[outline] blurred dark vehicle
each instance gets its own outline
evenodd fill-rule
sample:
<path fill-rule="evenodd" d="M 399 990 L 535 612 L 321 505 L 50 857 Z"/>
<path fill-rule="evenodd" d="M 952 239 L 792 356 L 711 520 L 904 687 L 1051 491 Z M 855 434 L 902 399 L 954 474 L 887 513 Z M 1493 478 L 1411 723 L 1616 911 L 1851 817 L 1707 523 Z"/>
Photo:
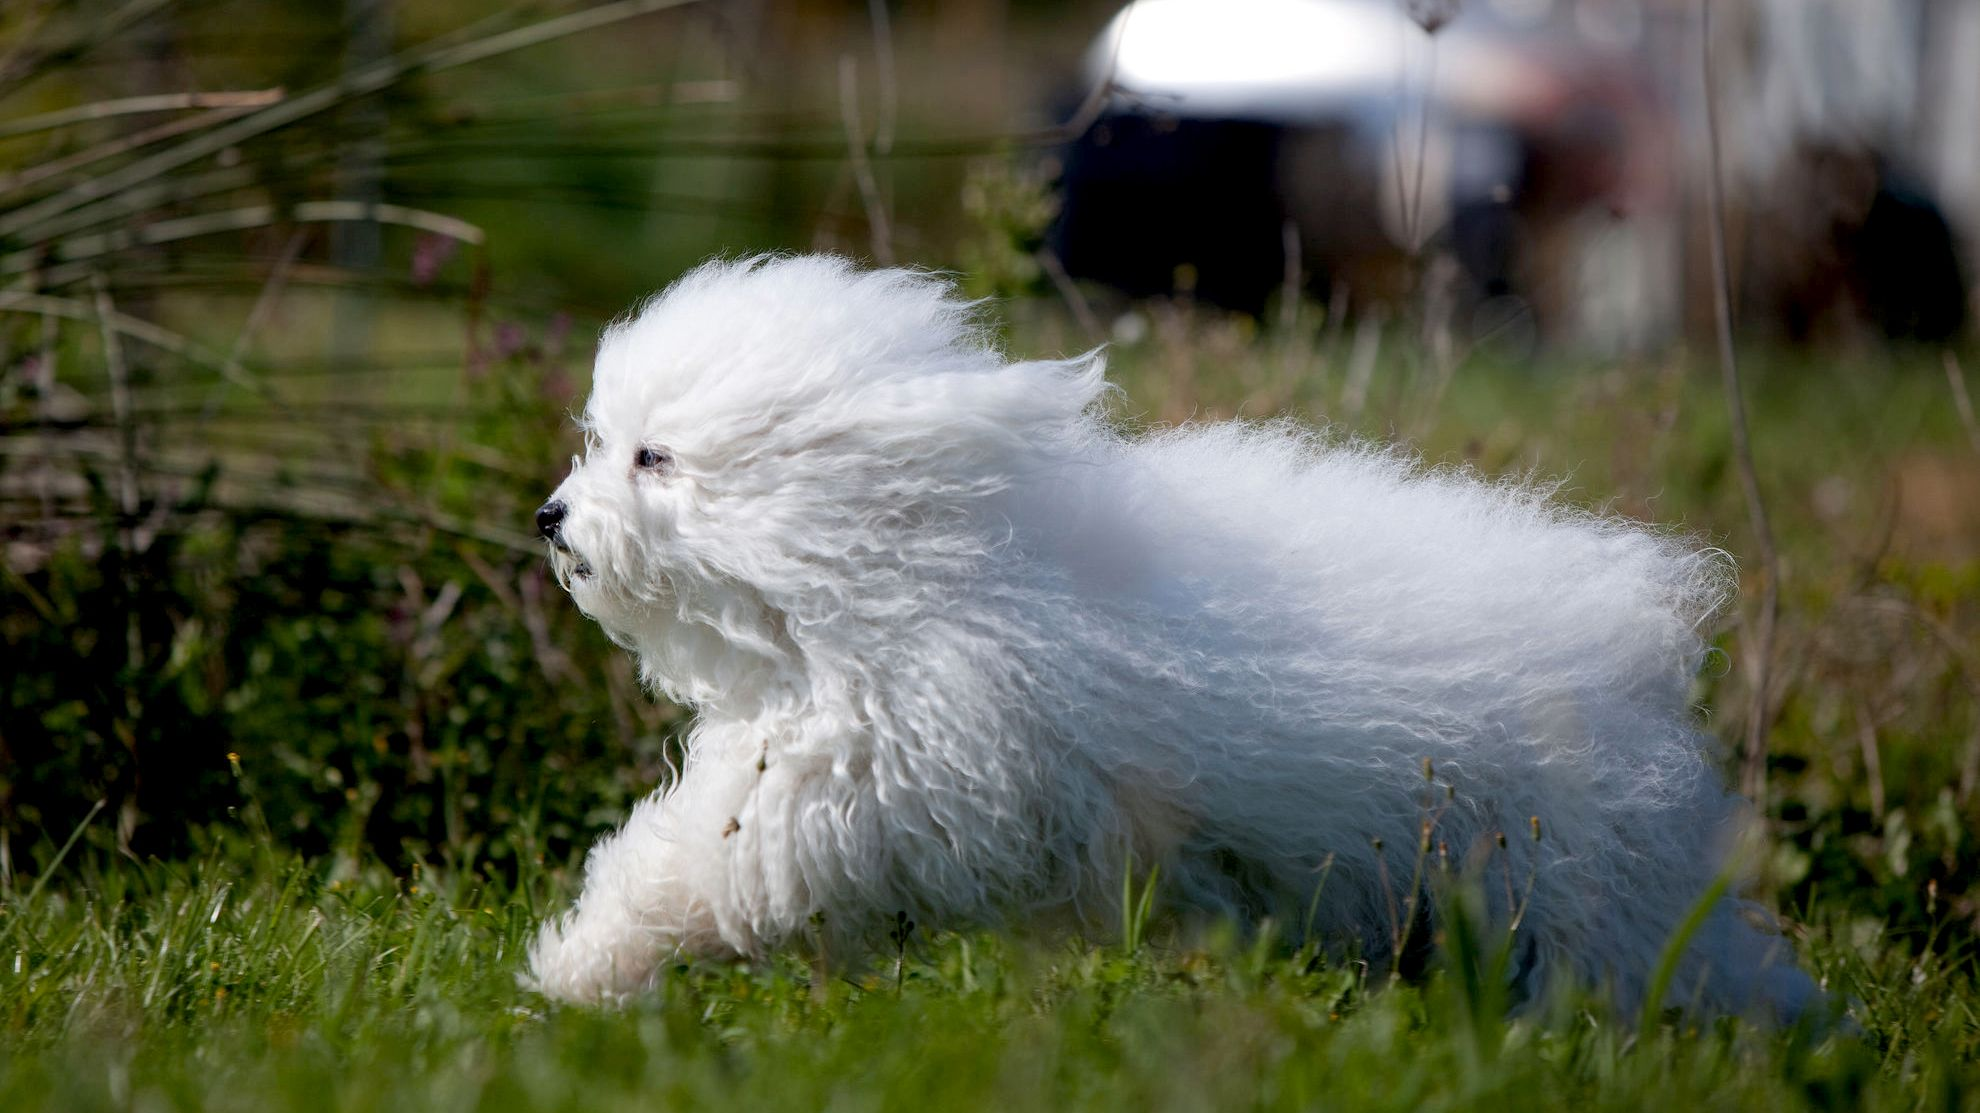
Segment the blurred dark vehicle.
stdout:
<path fill-rule="evenodd" d="M 1838 329 L 1863 324 L 1890 338 L 1941 343 L 1958 335 L 1966 323 L 1968 294 L 1954 231 L 1923 180 L 1868 150 L 1819 141 L 1796 146 L 1777 173 L 1779 194 L 1799 198 L 1799 204 L 1763 210 L 1758 224 L 1771 249 L 1755 259 L 1751 301 L 1794 342 L 1819 342 L 1834 339 Z"/>

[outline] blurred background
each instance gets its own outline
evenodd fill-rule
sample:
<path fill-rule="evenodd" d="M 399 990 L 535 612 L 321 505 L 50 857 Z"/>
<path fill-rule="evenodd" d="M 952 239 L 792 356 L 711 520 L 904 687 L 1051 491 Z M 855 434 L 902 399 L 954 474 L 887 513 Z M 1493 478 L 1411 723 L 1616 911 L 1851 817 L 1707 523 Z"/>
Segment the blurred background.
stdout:
<path fill-rule="evenodd" d="M 573 426 L 600 326 L 701 258 L 762 250 L 817 250 L 952 270 L 1017 352 L 1052 356 L 1108 343 L 1125 426 L 1286 412 L 1489 473 L 1563 478 L 1565 498 L 1685 530 L 1739 557 L 1748 597 L 1723 619 L 1698 701 L 1779 838 L 1762 875 L 1795 912 L 1826 906 L 1924 945 L 1971 935 L 1980 910 L 1980 428 L 1973 411 L 1980 234 L 1980 0 L 1715 0 L 1708 21 L 1696 0 L 837 0 L 628 0 L 495 6 L 444 0 L 9 0 L 0 23 L 0 886 L 39 872 L 73 833 L 101 852 L 169 858 L 215 852 L 244 827 L 321 862 L 324 871 L 558 867 L 668 773 L 684 716 L 640 691 L 629 664 L 557 591 L 527 523 L 579 445 Z"/>

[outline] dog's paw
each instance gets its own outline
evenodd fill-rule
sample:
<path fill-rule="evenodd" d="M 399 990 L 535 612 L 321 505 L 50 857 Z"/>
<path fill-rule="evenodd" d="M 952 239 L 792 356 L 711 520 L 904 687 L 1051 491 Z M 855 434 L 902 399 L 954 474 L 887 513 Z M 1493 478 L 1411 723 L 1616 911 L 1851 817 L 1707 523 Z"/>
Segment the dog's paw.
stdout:
<path fill-rule="evenodd" d="M 616 931 L 578 916 L 568 916 L 545 923 L 528 951 L 528 971 L 518 979 L 524 987 L 559 1001 L 578 1005 L 616 1006 L 653 988 L 658 974 L 657 949 L 645 933 Z"/>

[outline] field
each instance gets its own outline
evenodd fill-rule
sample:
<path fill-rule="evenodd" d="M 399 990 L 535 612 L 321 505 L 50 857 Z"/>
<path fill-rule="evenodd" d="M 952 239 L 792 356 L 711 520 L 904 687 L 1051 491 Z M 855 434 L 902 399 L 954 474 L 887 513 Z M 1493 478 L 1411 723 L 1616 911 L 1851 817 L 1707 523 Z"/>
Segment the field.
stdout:
<path fill-rule="evenodd" d="M 1560 997 L 1507 1016 L 1489 973 L 1497 941 L 1439 938 L 1440 958 L 1408 980 L 1230 932 L 1180 932 L 1161 916 L 1097 938 L 1006 938 L 918 925 L 897 953 L 839 970 L 790 954 L 765 967 L 684 967 L 624 1014 L 554 1008 L 517 983 L 531 926 L 573 892 L 575 852 L 612 811 L 575 809 L 535 786 L 533 810 L 501 798 L 533 778 L 472 766 L 503 747 L 491 718 L 456 715 L 449 745 L 468 769 L 453 789 L 429 782 L 442 819 L 428 842 L 403 834 L 397 855 L 360 838 L 276 836 L 307 771 L 259 768 L 296 760 L 294 739 L 228 754 L 216 770 L 232 801 L 169 861 L 120 856 L 99 819 L 41 835 L 0 908 L 0 1104 L 8 1109 L 821 1107 L 1414 1108 L 1980 1108 L 1980 986 L 1974 978 L 1972 788 L 1961 780 L 1974 714 L 1959 671 L 1974 628 L 1971 550 L 1954 550 L 1971 507 L 1879 492 L 1913 490 L 1943 469 L 1971 484 L 1970 449 L 1931 359 L 1764 364 L 1756 388 L 1756 442 L 1789 568 L 1769 793 L 1776 847 L 1757 883 L 1780 897 L 1805 960 L 1848 1016 L 1792 1032 L 1687 1016 L 1615 1017 L 1596 998 Z M 1604 369 L 1459 366 L 1433 400 L 1429 371 L 1385 358 L 1352 432 L 1384 436 L 1407 430 L 1431 462 L 1568 478 L 1563 498 L 1650 516 L 1738 549 L 1742 508 L 1727 474 L 1716 380 L 1678 364 Z M 1300 342 L 1213 314 L 1176 311 L 1149 340 L 1117 346 L 1125 422 L 1232 412 L 1340 410 L 1341 362 L 1324 333 Z M 1016 349 L 1061 345 L 1070 326 L 1053 305 L 1006 306 Z M 1738 667 L 1714 669 L 1701 690 L 1723 735 L 1738 738 L 1743 691 Z M 598 763 L 632 760 L 596 722 L 570 734 Z M 320 730 L 325 712 L 304 699 L 266 722 Z M 336 755 L 357 800 L 390 776 Z M 594 630 L 560 626 L 574 653 L 610 656 Z M 346 692 L 335 715 L 369 714 L 366 695 Z M 1878 623 L 1892 599 L 1926 617 Z M 450 639 L 476 636 L 472 597 Z M 1865 749 L 1858 709 L 1880 716 Z M 1728 616 L 1723 641 L 1737 659 L 1736 616 Z"/>

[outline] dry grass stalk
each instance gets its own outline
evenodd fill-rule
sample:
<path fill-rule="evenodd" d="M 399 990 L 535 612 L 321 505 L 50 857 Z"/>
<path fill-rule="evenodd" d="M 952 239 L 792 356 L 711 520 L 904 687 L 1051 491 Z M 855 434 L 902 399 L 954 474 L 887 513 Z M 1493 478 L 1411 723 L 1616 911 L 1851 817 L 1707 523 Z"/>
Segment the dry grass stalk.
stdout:
<path fill-rule="evenodd" d="M 1960 419 L 1970 445 L 1976 453 L 1980 453 L 1980 421 L 1976 421 L 1974 407 L 1965 383 L 1963 370 L 1957 357 L 1950 349 L 1942 353 L 1943 365 L 1953 397 L 1956 411 Z"/>
<path fill-rule="evenodd" d="M 874 261 L 881 266 L 892 266 L 894 261 L 891 227 L 869 156 L 858 107 L 857 90 L 857 62 L 850 53 L 840 57 L 839 74 L 840 104 L 845 131 L 849 163 L 861 196 L 868 222 Z"/>
<path fill-rule="evenodd" d="M 310 229 L 306 226 L 294 230 L 276 260 L 227 356 L 221 370 L 223 382 L 238 381 L 246 376 L 243 364 L 253 339 L 272 314 L 286 284 L 288 275 L 309 237 Z M 200 419 L 202 425 L 210 417 L 221 396 L 221 390 L 214 390 L 201 410 Z"/>
<path fill-rule="evenodd" d="M 1762 584 L 1759 612 L 1752 625 L 1753 644 L 1747 656 L 1750 693 L 1740 778 L 1742 791 L 1764 810 L 1770 707 L 1771 660 L 1778 617 L 1780 562 L 1754 461 L 1733 332 L 1730 268 L 1726 238 L 1720 139 L 1711 56 L 1711 0 L 1700 0 L 1699 39 L 1704 111 L 1707 133 L 1707 212 L 1719 361 L 1729 413 L 1735 461 L 1761 566 Z"/>
<path fill-rule="evenodd" d="M 56 356 L 59 333 L 59 320 L 51 314 L 42 314 L 39 351 L 34 369 L 33 378 L 37 396 L 37 416 L 40 426 L 39 449 L 40 459 L 35 478 L 40 510 L 43 519 L 52 519 L 54 515 L 54 476 L 57 460 L 57 436 L 53 428 L 55 423 L 54 400 L 56 380 Z"/>
<path fill-rule="evenodd" d="M 224 372 L 226 364 L 186 337 L 147 321 L 121 313 L 101 303 L 91 304 L 79 300 L 0 289 L 0 312 L 18 312 L 85 322 L 93 321 L 121 336 L 147 343 L 193 364 Z M 247 389 L 261 391 L 259 384 L 243 375 L 228 380 Z"/>
<path fill-rule="evenodd" d="M 1856 713 L 1859 741 L 1869 793 L 1872 818 L 1878 823 L 1882 824 L 1886 811 L 1887 801 L 1881 762 L 1881 755 L 1875 720 L 1867 708 L 1859 706 Z"/>
<path fill-rule="evenodd" d="M 257 105 L 250 104 L 218 108 L 198 115 L 170 121 L 101 143 L 0 177 L 0 195 L 26 189 L 76 169 L 119 156 L 167 139 L 220 124 L 247 114 Z"/>
<path fill-rule="evenodd" d="M 128 367 L 122 346 L 122 334 L 110 323 L 115 315 L 107 285 L 100 274 L 93 278 L 94 302 L 110 384 L 112 406 L 117 429 L 117 495 L 120 520 L 116 532 L 121 558 L 118 562 L 126 608 L 126 667 L 131 677 L 144 676 L 144 654 L 140 609 L 134 604 L 139 590 L 136 562 L 140 549 L 136 522 L 141 503 L 136 460 L 136 432 Z M 119 737 L 133 751 L 142 708 L 137 684 L 123 684 L 123 716 L 114 726 Z M 119 810 L 117 848 L 131 857 L 130 840 L 138 821 L 134 795 Z"/>
<path fill-rule="evenodd" d="M 1068 307 L 1089 342 L 1098 342 L 1105 339 L 1106 332 L 1093 310 L 1089 301 L 1067 271 L 1057 253 L 1048 246 L 1040 246 L 1033 255 Z"/>
<path fill-rule="evenodd" d="M 898 112 L 898 95 L 894 49 L 887 0 L 869 0 L 869 16 L 873 31 L 878 105 L 875 128 L 872 144 L 874 153 L 879 157 L 887 157 L 892 151 Z"/>
<path fill-rule="evenodd" d="M 121 116 L 196 109 L 262 108 L 280 100 L 284 92 L 279 87 L 264 90 L 228 91 L 199 93 L 158 94 L 98 101 L 0 123 L 0 138 L 8 138 Z"/>
<path fill-rule="evenodd" d="M 203 132 L 193 138 L 0 216 L 0 237 L 39 239 L 38 226 L 48 219 L 146 183 L 233 146 L 329 110 L 351 100 L 376 93 L 410 77 L 447 70 L 663 10 L 683 6 L 695 0 L 621 0 L 462 43 L 429 44 L 367 66 L 347 71 L 334 81 Z"/>

